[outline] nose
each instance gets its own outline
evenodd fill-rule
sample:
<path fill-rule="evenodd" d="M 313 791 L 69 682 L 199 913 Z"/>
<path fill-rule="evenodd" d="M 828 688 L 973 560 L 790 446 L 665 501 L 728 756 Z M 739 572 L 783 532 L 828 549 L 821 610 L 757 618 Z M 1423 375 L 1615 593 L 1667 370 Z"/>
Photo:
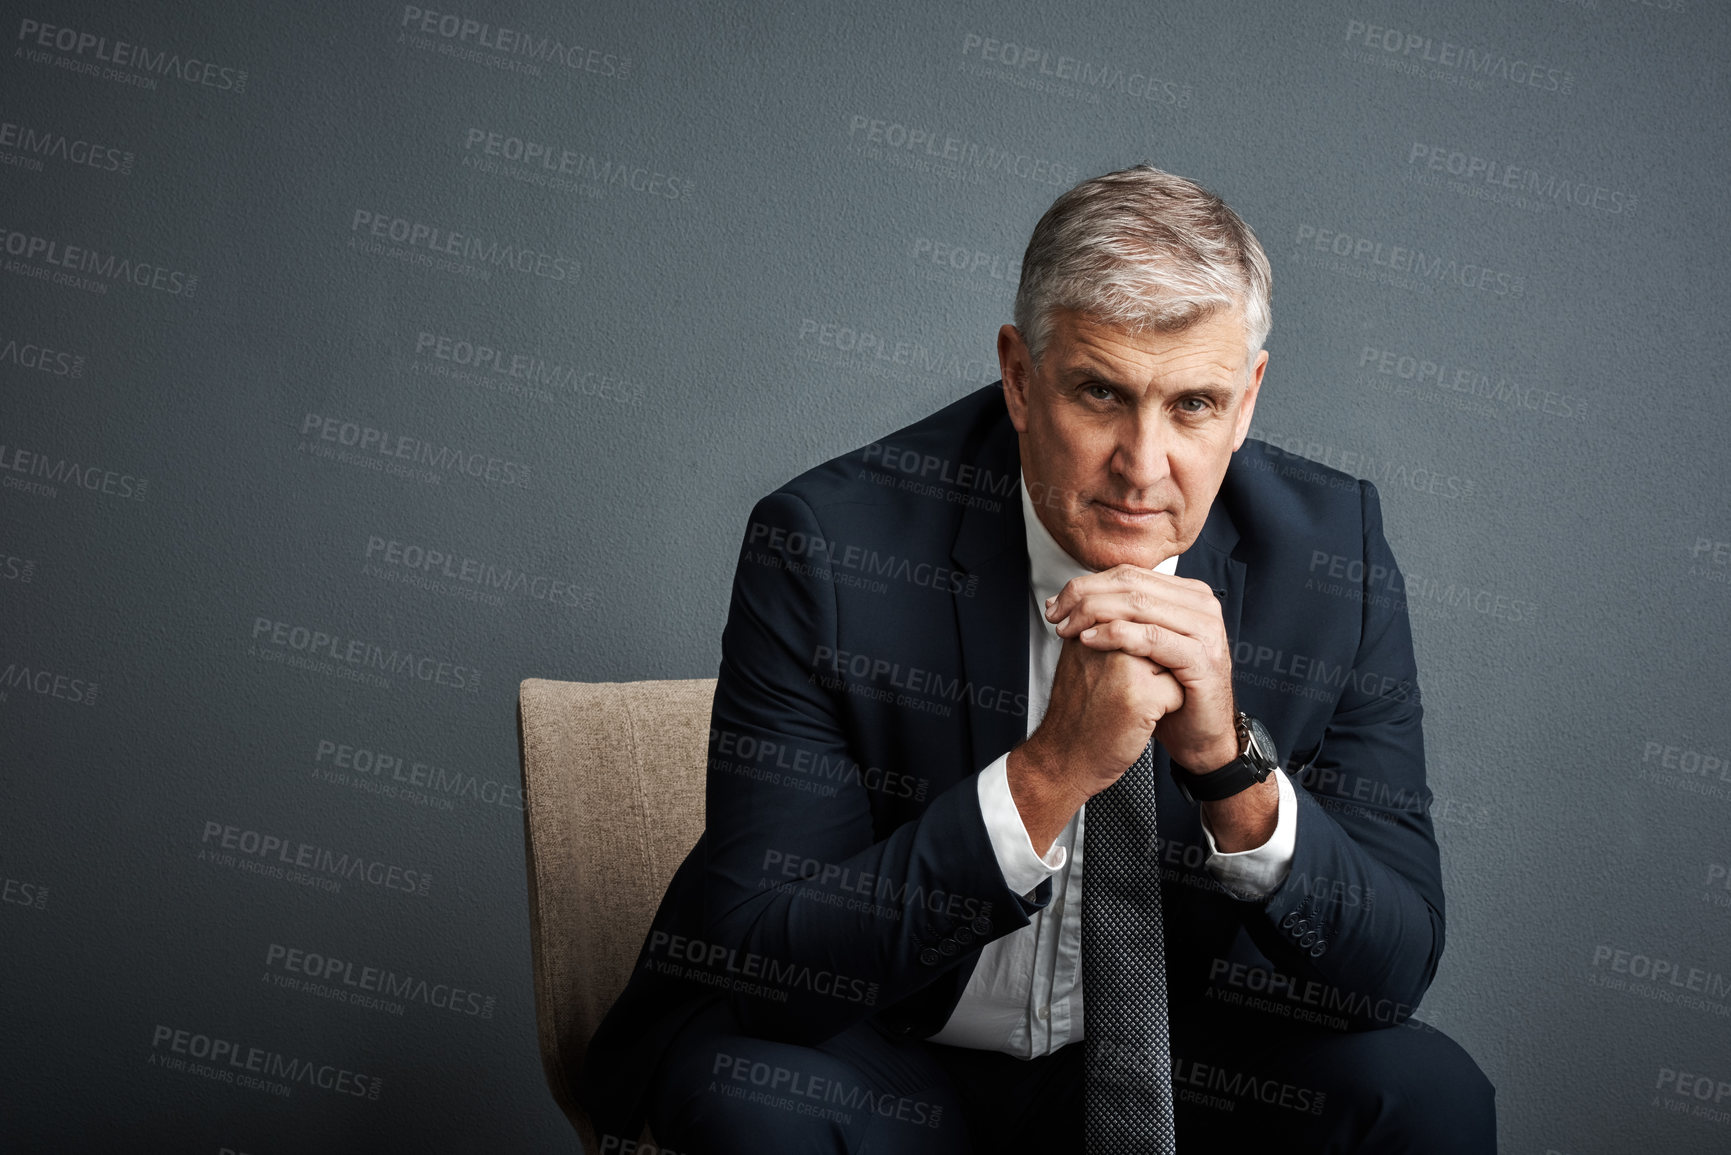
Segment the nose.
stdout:
<path fill-rule="evenodd" d="M 1159 487 L 1170 475 L 1170 454 L 1173 432 L 1158 407 L 1138 406 L 1126 413 L 1120 432 L 1112 463 L 1114 473 L 1120 477 L 1132 494 L 1145 493 Z"/>

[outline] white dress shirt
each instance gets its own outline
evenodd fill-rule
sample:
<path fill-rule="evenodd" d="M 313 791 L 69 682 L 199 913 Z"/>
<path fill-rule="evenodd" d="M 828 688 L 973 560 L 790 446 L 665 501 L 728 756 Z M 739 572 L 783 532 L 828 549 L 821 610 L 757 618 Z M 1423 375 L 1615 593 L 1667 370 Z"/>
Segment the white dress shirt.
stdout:
<path fill-rule="evenodd" d="M 1043 858 L 1036 854 L 1007 785 L 1007 752 L 976 776 L 980 803 L 994 852 L 1010 890 L 1026 895 L 1051 876 L 1052 900 L 1026 927 L 987 944 L 950 1019 L 930 1040 L 950 1045 L 1001 1051 L 1024 1059 L 1042 1055 L 1083 1038 L 1081 931 L 1085 805 L 1069 822 Z M 1046 711 L 1062 641 L 1044 615 L 1044 602 L 1074 577 L 1091 572 L 1064 552 L 1039 520 L 1023 478 L 1021 493 L 1030 569 L 1030 626 L 1028 735 L 1037 728 Z M 1220 852 L 1204 820 L 1203 828 L 1208 847 L 1205 869 L 1231 893 L 1248 901 L 1267 897 L 1285 881 L 1294 853 L 1298 804 L 1288 777 L 1277 767 L 1278 815 L 1275 831 L 1263 846 L 1235 853 Z M 1159 573 L 1174 574 L 1179 554 L 1154 567 Z"/>

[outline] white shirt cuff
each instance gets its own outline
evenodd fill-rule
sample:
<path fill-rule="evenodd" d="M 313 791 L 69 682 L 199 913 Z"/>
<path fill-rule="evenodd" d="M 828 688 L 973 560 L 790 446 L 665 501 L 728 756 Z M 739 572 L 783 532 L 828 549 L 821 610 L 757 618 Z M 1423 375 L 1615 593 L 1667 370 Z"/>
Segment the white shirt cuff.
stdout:
<path fill-rule="evenodd" d="M 1277 780 L 1279 797 L 1276 829 L 1262 846 L 1238 852 L 1220 852 L 1205 817 L 1202 825 L 1209 852 L 1204 864 L 1211 875 L 1236 897 L 1246 900 L 1258 900 L 1268 897 L 1286 881 L 1295 852 L 1297 809 L 1294 789 L 1283 769 L 1276 767 L 1272 772 Z"/>
<path fill-rule="evenodd" d="M 978 796 L 987 832 L 1006 884 L 1016 893 L 1026 895 L 1067 863 L 1067 849 L 1055 842 L 1043 859 L 1035 852 L 1007 783 L 1007 753 L 993 761 L 977 775 Z"/>

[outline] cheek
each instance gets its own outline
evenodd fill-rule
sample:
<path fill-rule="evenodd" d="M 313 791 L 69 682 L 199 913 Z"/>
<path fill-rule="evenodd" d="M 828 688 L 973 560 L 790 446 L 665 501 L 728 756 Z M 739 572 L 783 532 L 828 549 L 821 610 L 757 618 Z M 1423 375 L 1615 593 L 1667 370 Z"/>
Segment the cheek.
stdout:
<path fill-rule="evenodd" d="M 1212 451 L 1199 453 L 1181 463 L 1174 462 L 1173 480 L 1181 496 L 1186 520 L 1205 516 L 1216 495 L 1230 460 L 1230 454 Z"/>
<path fill-rule="evenodd" d="M 1073 477 L 1077 470 L 1077 464 L 1082 455 L 1081 435 L 1082 431 L 1064 421 L 1062 417 L 1047 412 L 1038 423 L 1031 423 L 1030 432 L 1043 469 L 1054 482 Z"/>
<path fill-rule="evenodd" d="M 1103 448 L 1095 444 L 1088 431 L 1074 427 L 1064 428 L 1047 423 L 1033 442 L 1033 448 L 1047 486 L 1044 505 L 1057 512 L 1067 524 L 1076 525 L 1087 496 L 1108 487 L 1106 483 L 1111 451 L 1109 444 Z"/>
<path fill-rule="evenodd" d="M 1065 421 L 1061 417 L 1052 421 L 1047 429 L 1048 449 L 1056 465 L 1061 461 L 1064 471 L 1075 478 L 1106 472 L 1116 446 L 1115 435 L 1111 429 L 1096 423 L 1075 420 Z"/>
<path fill-rule="evenodd" d="M 1194 509 L 1210 490 L 1212 474 L 1210 456 L 1193 451 L 1185 453 L 1175 453 L 1171 459 L 1172 479 L 1181 496 L 1186 509 Z"/>

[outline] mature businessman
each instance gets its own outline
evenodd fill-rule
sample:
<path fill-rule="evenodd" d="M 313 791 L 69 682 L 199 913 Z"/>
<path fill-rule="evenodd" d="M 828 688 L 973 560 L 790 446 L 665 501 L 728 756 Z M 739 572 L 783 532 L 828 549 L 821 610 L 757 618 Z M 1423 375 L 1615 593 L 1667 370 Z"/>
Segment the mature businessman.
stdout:
<path fill-rule="evenodd" d="M 1142 165 L 1085 182 L 1058 199 L 1037 225 L 1024 259 L 1014 318 L 997 336 L 1002 379 L 872 444 L 807 471 L 755 505 L 734 581 L 711 724 L 706 832 L 671 882 L 630 983 L 593 1040 L 578 1092 L 616 1150 L 647 1120 L 662 1149 L 682 1152 L 1245 1151 L 1494 1151 L 1494 1090 L 1461 1047 L 1409 1016 L 1433 977 L 1444 945 L 1444 904 L 1425 781 L 1420 698 L 1405 604 L 1374 486 L 1246 438 L 1268 361 L 1270 269 L 1254 234 L 1223 202 L 1190 181 Z"/>

